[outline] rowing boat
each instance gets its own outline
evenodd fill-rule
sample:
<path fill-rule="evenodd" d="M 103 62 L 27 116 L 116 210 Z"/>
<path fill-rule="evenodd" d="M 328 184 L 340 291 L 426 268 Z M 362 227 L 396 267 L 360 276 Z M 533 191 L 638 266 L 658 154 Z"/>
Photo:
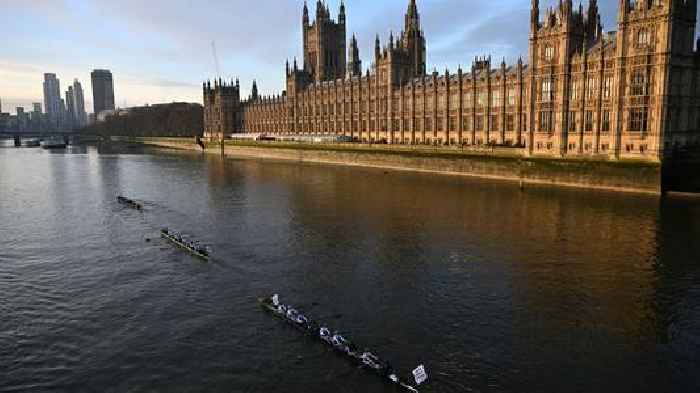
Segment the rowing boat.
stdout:
<path fill-rule="evenodd" d="M 306 335 L 319 341 L 355 364 L 381 377 L 388 383 L 414 393 L 419 392 L 416 388 L 400 380 L 395 373 L 391 365 L 368 350 L 359 350 L 358 346 L 338 333 L 331 334 L 331 330 L 311 320 L 290 306 L 279 303 L 279 296 L 275 295 L 271 297 L 259 299 L 261 307 L 276 317 L 284 321 Z M 417 385 L 422 383 L 428 378 L 422 365 L 413 371 Z"/>
<path fill-rule="evenodd" d="M 143 206 L 139 203 L 131 199 L 122 196 L 118 196 L 117 198 L 118 202 L 119 202 L 126 205 L 131 207 L 137 210 L 141 210 Z"/>
<path fill-rule="evenodd" d="M 182 237 L 182 236 L 177 233 L 171 231 L 167 229 L 161 229 L 161 235 L 166 239 L 180 247 L 188 251 L 194 255 L 206 260 L 210 259 L 209 258 L 209 250 L 202 248 L 198 249 L 187 244 Z"/>

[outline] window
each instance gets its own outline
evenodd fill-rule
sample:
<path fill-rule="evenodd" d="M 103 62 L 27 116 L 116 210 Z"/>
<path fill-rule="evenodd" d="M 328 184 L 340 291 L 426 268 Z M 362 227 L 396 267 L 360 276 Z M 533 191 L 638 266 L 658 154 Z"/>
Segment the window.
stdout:
<path fill-rule="evenodd" d="M 605 132 L 606 133 L 610 131 L 610 112 L 608 111 L 603 111 L 602 115 L 602 119 L 601 132 Z"/>
<path fill-rule="evenodd" d="M 576 132 L 576 112 L 574 111 L 570 111 L 572 112 L 569 112 L 568 124 L 569 128 L 569 132 Z"/>
<path fill-rule="evenodd" d="M 496 115 L 492 115 L 490 118 L 490 131 L 494 132 L 500 130 L 499 125 L 499 117 Z"/>
<path fill-rule="evenodd" d="M 580 99 L 580 81 L 576 80 L 574 80 L 571 85 L 570 98 L 572 100 L 576 100 Z"/>
<path fill-rule="evenodd" d="M 553 128 L 552 125 L 552 117 L 553 113 L 550 111 L 541 111 L 539 115 L 540 115 L 539 124 L 540 122 L 540 131 L 543 132 L 551 132 Z"/>
<path fill-rule="evenodd" d="M 593 116 L 593 112 L 591 111 L 586 111 L 585 116 L 585 131 L 588 132 L 592 132 L 593 130 L 594 123 Z"/>
<path fill-rule="evenodd" d="M 612 76 L 607 76 L 604 78 L 603 87 L 603 98 L 608 100 L 611 96 L 612 90 Z"/>
<path fill-rule="evenodd" d="M 549 61 L 553 60 L 554 56 L 554 47 L 550 45 L 547 45 L 544 50 L 544 54 L 545 60 Z"/>
<path fill-rule="evenodd" d="M 466 131 L 471 131 L 471 125 L 472 127 L 471 121 L 469 117 L 464 117 L 463 120 L 463 130 Z"/>
<path fill-rule="evenodd" d="M 509 131 L 514 131 L 515 126 L 514 125 L 514 115 L 512 114 L 508 114 L 506 120 L 506 130 Z"/>
<path fill-rule="evenodd" d="M 481 90 L 478 94 L 477 101 L 478 105 L 481 106 L 485 105 L 486 101 L 486 92 L 482 91 Z"/>
<path fill-rule="evenodd" d="M 450 98 L 450 108 L 454 110 L 460 109 L 459 108 L 460 102 L 460 96 L 457 94 L 453 94 Z"/>
<path fill-rule="evenodd" d="M 597 87 L 597 79 L 594 77 L 589 77 L 587 86 L 586 91 L 586 98 L 591 99 L 595 98 Z"/>
<path fill-rule="evenodd" d="M 648 108 L 635 108 L 630 110 L 629 131 L 634 132 L 646 132 L 648 124 Z"/>
<path fill-rule="evenodd" d="M 646 29 L 640 29 L 638 32 L 637 40 L 639 45 L 648 45 L 650 42 L 650 34 L 648 30 Z"/>
<path fill-rule="evenodd" d="M 553 97 L 552 84 L 552 80 L 548 79 L 542 81 L 541 90 L 541 101 L 544 102 L 551 102 Z"/>
<path fill-rule="evenodd" d="M 472 96 L 471 92 L 468 92 L 463 95 L 463 105 L 466 109 L 466 107 L 471 107 L 472 105 Z"/>
<path fill-rule="evenodd" d="M 492 93 L 491 98 L 491 106 L 494 107 L 499 107 L 501 104 L 500 91 L 496 90 L 495 89 Z"/>
<path fill-rule="evenodd" d="M 450 117 L 449 120 L 449 131 L 453 132 L 457 131 L 457 118 L 455 117 Z"/>
<path fill-rule="evenodd" d="M 507 101 L 509 106 L 514 106 L 516 103 L 516 93 L 515 88 L 511 88 L 508 90 L 508 94 Z"/>
<path fill-rule="evenodd" d="M 484 116 L 476 116 L 475 119 L 476 123 L 475 128 L 476 131 L 482 131 L 484 130 L 483 117 Z"/>
<path fill-rule="evenodd" d="M 631 91 L 631 96 L 642 96 L 647 94 L 647 88 L 646 77 L 643 71 L 635 71 L 632 76 Z"/>

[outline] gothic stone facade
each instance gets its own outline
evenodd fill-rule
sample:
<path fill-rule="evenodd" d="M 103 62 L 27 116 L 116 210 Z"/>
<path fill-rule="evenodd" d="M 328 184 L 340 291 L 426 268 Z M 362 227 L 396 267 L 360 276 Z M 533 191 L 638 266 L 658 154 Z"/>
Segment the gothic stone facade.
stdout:
<path fill-rule="evenodd" d="M 310 25 L 307 5 L 303 11 L 304 62 L 302 66 L 287 63 L 286 91 L 275 97 L 259 97 L 256 85 L 250 98 L 241 101 L 239 83 L 217 81 L 204 84 L 205 137 L 222 138 L 231 133 L 263 133 L 269 135 L 306 134 L 332 134 L 348 136 L 359 142 L 384 142 L 392 144 L 471 145 L 489 144 L 519 146 L 529 154 L 560 157 L 589 156 L 660 161 L 671 149 L 700 144 L 700 55 L 695 46 L 696 0 L 619 0 L 618 31 L 604 34 L 596 0 L 590 0 L 587 10 L 574 8 L 571 0 L 561 0 L 558 8 L 540 14 L 539 0 L 532 0 L 528 64 L 519 59 L 515 65 L 493 64 L 489 57 L 476 59 L 468 72 L 462 71 L 426 74 L 426 45 L 415 0 L 410 0 L 403 32 L 382 46 L 377 35 L 373 63 L 363 76 L 356 38 L 352 37 L 345 61 L 345 5 L 341 4 L 338 22 L 332 20 L 328 9 L 319 0 L 314 23 Z"/>

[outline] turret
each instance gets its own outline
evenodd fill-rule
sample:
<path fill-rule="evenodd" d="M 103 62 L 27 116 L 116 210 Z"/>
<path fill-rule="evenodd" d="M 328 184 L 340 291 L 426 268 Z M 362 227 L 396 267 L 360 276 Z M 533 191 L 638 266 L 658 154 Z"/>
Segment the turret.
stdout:
<path fill-rule="evenodd" d="M 306 27 L 309 25 L 309 15 L 308 8 L 306 0 L 304 1 L 303 14 L 303 19 L 302 17 L 303 26 Z"/>
<path fill-rule="evenodd" d="M 255 78 L 253 81 L 251 92 L 251 98 L 254 102 L 255 101 L 258 99 L 258 89 L 257 84 Z"/>
<path fill-rule="evenodd" d="M 410 61 L 410 73 L 412 77 L 425 76 L 426 60 L 426 50 L 425 39 L 421 30 L 420 23 L 420 17 L 415 0 L 410 0 L 405 17 L 405 27 L 400 41 L 397 46 L 406 50 Z"/>
<path fill-rule="evenodd" d="M 317 0 L 316 11 L 316 24 L 320 24 L 318 23 L 325 19 L 325 15 L 326 11 L 324 5 L 321 1 L 322 0 Z"/>
<path fill-rule="evenodd" d="M 347 24 L 346 23 L 346 19 L 345 8 L 344 0 L 341 0 L 339 14 L 338 18 L 338 22 L 343 25 Z"/>
<path fill-rule="evenodd" d="M 381 55 L 381 48 L 380 41 L 378 33 L 376 36 L 375 43 L 375 59 L 379 59 Z"/>
<path fill-rule="evenodd" d="M 347 77 L 354 77 L 361 76 L 362 69 L 357 42 L 355 35 L 353 34 L 348 52 Z"/>
<path fill-rule="evenodd" d="M 540 15 L 539 4 L 539 0 L 532 0 L 531 7 L 531 31 L 534 32 L 538 30 L 539 28 L 539 19 Z"/>
<path fill-rule="evenodd" d="M 420 31 L 420 21 L 418 12 L 416 2 L 415 0 L 410 0 L 407 12 L 405 16 L 405 31 L 407 32 L 413 30 Z"/>

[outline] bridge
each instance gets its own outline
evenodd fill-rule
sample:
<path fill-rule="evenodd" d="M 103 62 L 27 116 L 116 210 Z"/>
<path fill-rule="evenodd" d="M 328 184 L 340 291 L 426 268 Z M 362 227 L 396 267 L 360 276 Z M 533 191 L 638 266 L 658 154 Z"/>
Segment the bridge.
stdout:
<path fill-rule="evenodd" d="M 22 139 L 33 139 L 60 138 L 67 142 L 68 142 L 70 138 L 81 135 L 81 133 L 73 130 L 57 131 L 18 131 L 4 130 L 0 132 L 0 140 L 6 140 L 13 139 L 15 146 L 21 146 Z"/>

